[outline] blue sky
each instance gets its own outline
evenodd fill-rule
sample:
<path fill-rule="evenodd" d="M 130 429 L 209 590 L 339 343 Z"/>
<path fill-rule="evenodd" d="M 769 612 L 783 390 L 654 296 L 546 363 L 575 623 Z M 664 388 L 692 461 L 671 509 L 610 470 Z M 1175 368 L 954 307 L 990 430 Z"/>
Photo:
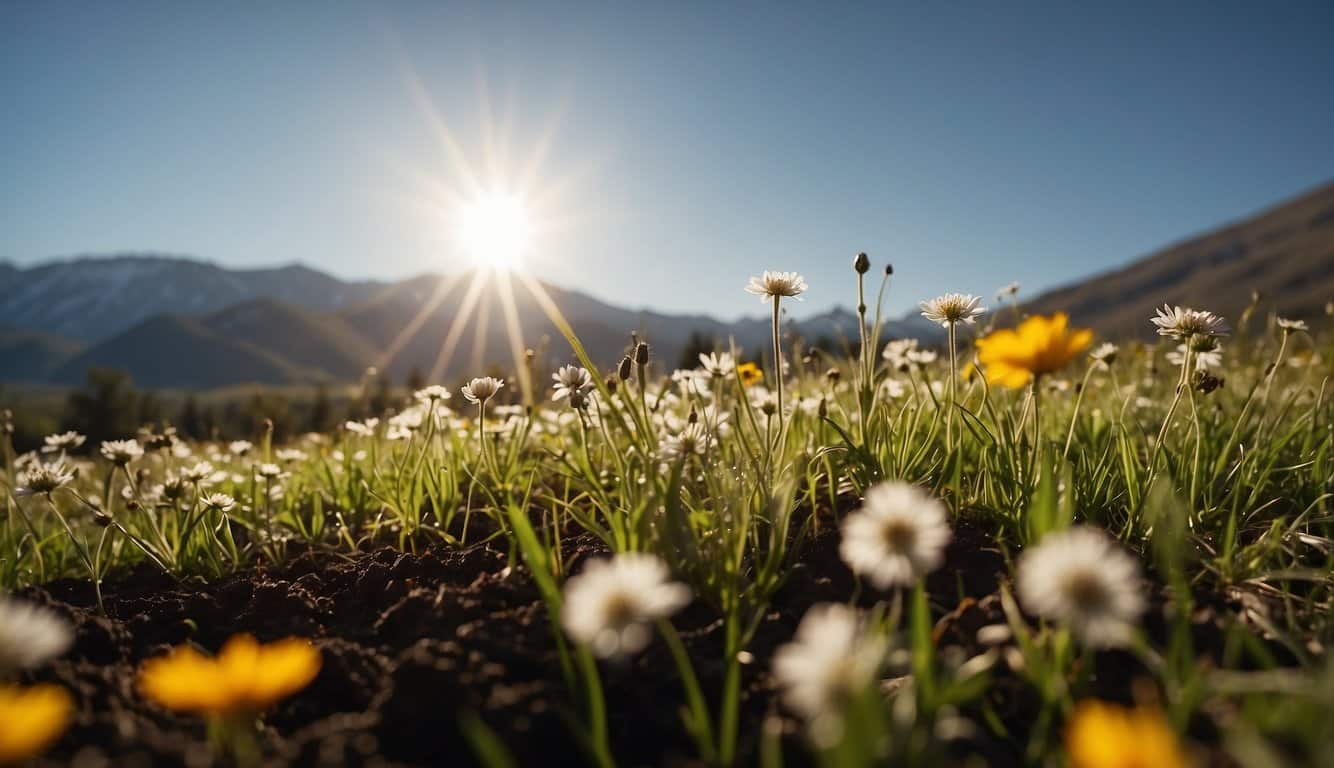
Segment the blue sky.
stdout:
<path fill-rule="evenodd" d="M 236 267 L 300 261 L 345 277 L 389 278 L 466 268 L 445 191 L 467 192 L 465 166 L 488 186 L 514 184 L 530 168 L 532 214 L 540 224 L 527 265 L 543 278 L 620 303 L 734 316 L 760 309 L 741 289 L 749 275 L 766 268 L 800 270 L 812 285 L 799 314 L 851 302 L 850 259 L 858 249 L 897 266 L 891 310 L 947 289 L 983 293 L 1018 279 L 1028 295 L 1115 264 L 1334 178 L 1334 3 L 1055 3 L 933 2 L 846 4 L 730 3 L 71 3 L 13 0 L 0 8 L 0 258 L 24 264 L 76 253 L 141 250 L 187 253 Z"/>

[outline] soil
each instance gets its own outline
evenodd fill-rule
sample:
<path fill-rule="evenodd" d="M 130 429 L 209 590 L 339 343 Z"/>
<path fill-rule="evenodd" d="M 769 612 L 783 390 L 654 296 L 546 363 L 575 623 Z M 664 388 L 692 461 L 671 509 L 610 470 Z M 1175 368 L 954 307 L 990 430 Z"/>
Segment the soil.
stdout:
<path fill-rule="evenodd" d="M 45 765 L 204 766 L 211 762 L 199 718 L 172 715 L 136 695 L 133 682 L 140 662 L 188 641 L 214 653 L 232 633 L 250 632 L 265 642 L 290 635 L 312 638 L 323 654 L 323 668 L 311 686 L 269 712 L 263 737 L 267 765 L 470 765 L 475 760 L 457 725 L 460 713 L 476 713 L 490 726 L 523 766 L 588 764 L 565 719 L 574 711 L 562 680 L 546 610 L 523 567 L 511 567 L 506 552 L 489 545 L 462 550 L 441 547 L 416 554 L 386 549 L 352 555 L 309 552 L 275 567 L 258 567 L 210 582 L 180 582 L 144 567 L 103 585 L 107 616 L 98 615 L 90 582 L 65 580 L 20 593 L 66 616 L 78 628 L 75 647 L 30 677 L 70 688 L 79 702 L 74 725 L 45 758 Z M 601 664 L 613 750 L 620 765 L 693 765 L 695 751 L 678 717 L 682 690 L 666 647 L 659 641 L 630 661 Z M 854 579 L 837 555 L 837 534 L 828 531 L 810 540 L 757 631 L 744 672 L 739 764 L 753 764 L 764 717 L 781 710 L 768 671 L 773 650 L 790 639 L 805 610 L 816 602 L 845 601 L 855 592 Z M 929 580 L 939 645 L 977 654 L 976 629 L 1002 620 L 996 593 L 1005 562 L 988 535 L 965 526 L 957 529 L 944 566 Z M 1017 765 L 1034 703 L 1011 675 L 988 696 L 1007 725 L 1015 724 L 1011 742 L 976 735 L 959 750 L 983 755 L 989 765 Z M 696 603 L 675 619 L 709 698 L 722 687 L 722 627 L 709 609 Z M 605 545 L 586 535 L 565 541 L 566 562 L 575 571 L 588 559 L 607 555 Z M 1127 699 L 1126 661 L 1112 658 L 1107 696 Z M 807 763 L 795 723 L 788 721 L 784 741 L 788 766 Z M 863 593 L 866 604 L 884 596 Z"/>

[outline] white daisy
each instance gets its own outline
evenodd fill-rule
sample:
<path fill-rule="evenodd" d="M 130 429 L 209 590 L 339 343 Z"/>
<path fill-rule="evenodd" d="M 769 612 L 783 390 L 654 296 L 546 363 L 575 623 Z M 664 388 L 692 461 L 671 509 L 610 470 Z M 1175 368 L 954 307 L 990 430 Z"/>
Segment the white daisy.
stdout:
<path fill-rule="evenodd" d="M 981 298 L 970 294 L 954 293 L 947 293 L 919 304 L 923 317 L 944 327 L 962 323 L 973 324 L 976 318 L 985 312 L 986 308 L 981 305 Z"/>
<path fill-rule="evenodd" d="M 749 293 L 760 296 L 762 302 L 781 297 L 797 298 L 808 289 L 805 278 L 796 272 L 788 271 L 766 271 L 760 277 L 751 277 L 745 289 Z"/>
<path fill-rule="evenodd" d="M 650 554 L 628 553 L 588 563 L 580 573 L 570 578 L 565 585 L 561 621 L 566 632 L 575 640 L 588 646 L 595 655 L 603 658 L 636 653 L 647 645 L 651 637 L 653 621 L 668 617 L 686 605 L 691 599 L 689 587 L 670 580 L 670 572 L 662 561 Z"/>
<path fill-rule="evenodd" d="M 1222 347 L 1211 337 L 1200 337 L 1209 343 L 1202 345 L 1197 342 L 1192 345 L 1196 347 L 1193 360 L 1195 370 L 1201 371 L 1222 366 Z M 1167 353 L 1166 358 L 1171 364 L 1179 367 L 1184 363 L 1187 349 L 1187 344 L 1181 344 L 1173 351 Z"/>
<path fill-rule="evenodd" d="M 730 353 L 710 353 L 700 353 L 699 359 L 702 369 L 712 378 L 727 378 L 732 376 L 735 370 L 735 360 Z"/>
<path fill-rule="evenodd" d="M 257 467 L 256 471 L 259 477 L 268 480 L 272 480 L 280 478 L 285 474 L 279 465 L 271 463 L 262 463 Z"/>
<path fill-rule="evenodd" d="M 372 436 L 378 426 L 379 422 L 379 418 L 369 418 L 362 421 L 348 421 L 344 424 L 344 428 L 350 433 L 361 436 Z"/>
<path fill-rule="evenodd" d="M 75 431 L 67 431 L 62 433 L 45 436 L 42 453 L 51 453 L 72 450 L 81 446 L 87 438 Z"/>
<path fill-rule="evenodd" d="M 65 652 L 73 641 L 72 631 L 67 623 L 49 610 L 28 602 L 0 596 L 0 676 L 8 677 L 12 672 L 36 667 Z"/>
<path fill-rule="evenodd" d="M 441 385 L 431 385 L 414 392 L 414 398 L 421 403 L 429 403 L 435 401 L 444 401 L 448 400 L 452 397 L 452 393 L 445 387 Z"/>
<path fill-rule="evenodd" d="M 1094 362 L 1094 366 L 1100 369 L 1107 369 L 1114 363 L 1120 348 L 1116 344 L 1109 342 L 1104 342 L 1092 350 L 1089 355 Z"/>
<path fill-rule="evenodd" d="M 582 367 L 567 365 L 560 368 L 557 372 L 552 374 L 554 385 L 553 401 L 558 401 L 568 398 L 573 394 L 580 393 L 592 386 L 592 377 L 588 370 Z"/>
<path fill-rule="evenodd" d="M 687 455 L 703 455 L 716 444 L 716 440 L 709 432 L 705 425 L 699 422 L 687 424 L 678 434 L 669 436 L 662 440 L 659 447 L 659 455 L 661 460 L 669 463 Z"/>
<path fill-rule="evenodd" d="M 840 736 L 842 712 L 849 702 L 875 684 L 888 645 L 884 637 L 866 632 L 856 610 L 844 604 L 819 604 L 810 608 L 800 622 L 793 641 L 778 648 L 773 657 L 773 672 L 787 706 L 805 718 L 821 746 L 830 746 Z"/>
<path fill-rule="evenodd" d="M 224 513 L 230 512 L 234 507 L 236 502 L 232 496 L 222 493 L 211 493 L 204 496 L 200 499 L 201 504 L 209 509 Z"/>
<path fill-rule="evenodd" d="M 479 377 L 473 379 L 461 389 L 464 396 L 470 403 L 481 404 L 495 396 L 504 385 L 504 381 L 493 377 Z"/>
<path fill-rule="evenodd" d="M 1022 554 L 1017 567 L 1016 583 L 1020 599 L 1028 609 L 1037 615 L 1066 625 L 1085 642 L 1094 647 L 1111 647 L 1125 644 L 1135 623 L 1145 608 L 1138 560 L 1120 547 L 1104 532 L 1090 527 L 1077 527 L 1045 536 L 1041 543 Z"/>
<path fill-rule="evenodd" d="M 1285 332 L 1289 332 L 1300 331 L 1304 332 L 1309 330 L 1307 323 L 1302 320 L 1295 320 L 1279 317 L 1275 319 L 1277 326 Z"/>
<path fill-rule="evenodd" d="M 137 440 L 129 439 L 125 440 L 102 441 L 99 452 L 109 461 L 119 466 L 123 466 L 143 456 L 144 450 Z"/>
<path fill-rule="evenodd" d="M 840 545 L 840 556 L 852 570 L 880 589 L 910 585 L 939 566 L 944 558 L 944 549 L 951 537 L 944 506 L 936 499 L 916 486 L 901 482 L 886 482 L 875 485 L 867 491 L 862 506 L 844 520 Z"/>
<path fill-rule="evenodd" d="M 1156 326 L 1158 335 L 1171 337 L 1184 341 L 1199 336 L 1227 336 L 1230 330 L 1225 320 L 1211 312 L 1168 305 L 1164 304 L 1150 320 Z"/>
<path fill-rule="evenodd" d="M 214 471 L 213 465 L 208 462 L 198 462 L 193 465 L 180 471 L 183 480 L 195 483 L 202 483 L 208 480 L 212 475 Z"/>
<path fill-rule="evenodd" d="M 237 440 L 229 443 L 228 448 L 229 452 L 236 456 L 245 456 L 253 447 L 251 442 L 244 440 Z"/>
<path fill-rule="evenodd" d="M 63 462 L 58 462 L 51 464 L 34 463 L 24 472 L 20 485 L 14 492 L 15 496 L 22 497 L 40 494 L 49 494 L 74 480 L 76 472 Z"/>

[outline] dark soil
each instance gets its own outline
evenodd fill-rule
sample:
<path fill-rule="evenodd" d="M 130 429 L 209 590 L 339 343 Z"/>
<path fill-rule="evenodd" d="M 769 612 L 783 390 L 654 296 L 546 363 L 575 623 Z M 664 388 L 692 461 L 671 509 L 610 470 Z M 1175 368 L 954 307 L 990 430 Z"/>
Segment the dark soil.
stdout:
<path fill-rule="evenodd" d="M 98 615 L 89 582 L 66 580 L 22 593 L 68 617 L 77 628 L 76 646 L 31 677 L 66 685 L 79 701 L 75 724 L 46 758 L 48 765 L 208 765 L 203 725 L 196 717 L 178 717 L 141 699 L 133 689 L 140 662 L 187 641 L 214 653 L 232 633 L 249 632 L 266 641 L 292 635 L 312 638 L 323 653 L 323 668 L 314 683 L 267 715 L 265 757 L 272 765 L 469 765 L 474 759 L 456 723 L 461 712 L 478 713 L 524 766 L 588 763 L 564 718 L 575 712 L 563 684 L 547 611 L 522 567 L 509 568 L 506 553 L 487 546 L 466 550 L 439 548 L 416 555 L 385 549 L 351 557 L 309 552 L 277 567 L 247 570 L 209 583 L 180 583 L 144 567 L 104 586 L 108 618 Z M 666 647 L 657 642 L 630 662 L 602 665 L 614 752 L 620 765 L 691 765 L 694 750 L 677 715 L 683 697 Z M 761 722 L 779 707 L 767 672 L 774 648 L 789 640 L 806 609 L 817 602 L 848 600 L 856 586 L 837 555 L 837 535 L 828 532 L 809 541 L 750 646 L 755 660 L 744 668 L 740 764 L 753 763 Z M 1001 619 L 995 594 L 1004 564 L 989 535 L 960 526 L 943 567 L 930 581 L 939 644 L 977 653 L 976 629 Z M 708 608 L 697 603 L 676 618 L 709 698 L 722 688 L 722 627 Z M 992 694 L 997 711 L 1021 733 L 1033 704 L 1013 680 Z M 965 745 L 994 765 L 1018 764 L 1021 740 L 985 741 Z M 600 542 L 585 536 L 566 541 L 566 562 L 576 571 L 586 559 L 608 554 Z M 790 766 L 805 763 L 797 736 L 789 736 Z M 863 593 L 863 603 L 882 597 Z"/>

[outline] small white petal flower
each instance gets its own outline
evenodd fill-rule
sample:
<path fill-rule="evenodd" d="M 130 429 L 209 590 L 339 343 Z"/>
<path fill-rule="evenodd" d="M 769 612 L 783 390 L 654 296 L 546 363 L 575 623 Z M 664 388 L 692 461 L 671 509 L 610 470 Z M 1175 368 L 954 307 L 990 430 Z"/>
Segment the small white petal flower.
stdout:
<path fill-rule="evenodd" d="M 452 393 L 445 387 L 441 385 L 431 385 L 414 392 L 414 398 L 421 403 L 429 403 L 433 401 L 444 401 L 448 400 L 452 397 Z"/>
<path fill-rule="evenodd" d="M 901 482 L 885 482 L 874 486 L 867 491 L 862 507 L 847 517 L 842 526 L 840 556 L 852 570 L 880 589 L 910 585 L 943 563 L 945 548 L 951 537 L 944 506 L 936 499 L 916 486 Z"/>
<path fill-rule="evenodd" d="M 221 493 L 210 493 L 199 499 L 203 506 L 212 510 L 225 513 L 230 512 L 234 507 L 236 502 L 232 496 Z"/>
<path fill-rule="evenodd" d="M 1306 322 L 1302 320 L 1294 320 L 1280 317 L 1275 319 L 1278 327 L 1285 332 L 1302 331 L 1300 332 L 1310 331 Z"/>
<path fill-rule="evenodd" d="M 588 370 L 582 367 L 567 365 L 552 374 L 554 385 L 553 401 L 559 401 L 569 397 L 573 394 L 581 393 L 593 385 L 592 378 Z"/>
<path fill-rule="evenodd" d="M 853 608 L 842 604 L 819 604 L 810 608 L 800 622 L 793 641 L 778 648 L 773 657 L 773 670 L 786 704 L 810 723 L 813 735 L 826 747 L 836 740 L 841 730 L 842 713 L 848 704 L 875 683 L 887 648 L 887 641 L 881 636 L 867 632 L 859 615 Z"/>
<path fill-rule="evenodd" d="M 760 277 L 751 277 L 745 289 L 749 293 L 760 296 L 762 301 L 768 301 L 776 298 L 785 297 L 797 298 L 808 289 L 804 276 L 792 271 L 770 271 L 766 270 Z"/>
<path fill-rule="evenodd" d="M 1209 343 L 1202 345 L 1198 345 L 1194 353 L 1193 362 L 1194 370 L 1201 371 L 1222 366 L 1222 347 L 1214 341 L 1212 337 L 1198 337 Z M 1187 344 L 1181 344 L 1173 351 L 1167 353 L 1166 358 L 1171 364 L 1179 367 L 1185 362 Z"/>
<path fill-rule="evenodd" d="M 143 456 L 144 450 L 137 440 L 127 439 L 127 440 L 103 441 L 99 449 L 102 456 L 116 465 L 123 466 Z"/>
<path fill-rule="evenodd" d="M 716 440 L 709 432 L 706 426 L 702 423 L 697 422 L 689 424 L 677 434 L 664 438 L 659 445 L 659 456 L 662 461 L 670 463 L 679 459 L 684 456 L 695 455 L 703 455 L 716 444 Z"/>
<path fill-rule="evenodd" d="M 23 474 L 20 485 L 14 492 L 15 496 L 22 497 L 43 494 L 49 494 L 73 481 L 76 473 L 64 462 L 57 462 L 49 465 L 37 463 L 31 465 Z"/>
<path fill-rule="evenodd" d="M 1097 647 L 1112 647 L 1126 644 L 1130 637 L 1130 632 L 1145 608 L 1138 560 L 1121 548 L 1104 532 L 1088 527 L 1077 527 L 1065 531 L 1049 534 L 1035 547 L 1028 549 L 1021 555 L 1017 568 L 1016 583 L 1019 596 L 1025 607 L 1037 615 L 1066 625 L 1087 644 Z"/>
<path fill-rule="evenodd" d="M 473 379 L 461 389 L 464 396 L 470 403 L 481 404 L 495 396 L 504 385 L 504 381 L 493 377 L 479 377 Z"/>
<path fill-rule="evenodd" d="M 566 632 L 575 640 L 588 646 L 595 655 L 603 658 L 635 653 L 644 648 L 651 638 L 653 621 L 671 616 L 691 600 L 690 588 L 670 580 L 670 571 L 661 560 L 649 554 L 630 553 L 589 562 L 580 573 L 570 578 L 565 585 L 561 621 Z"/>
<path fill-rule="evenodd" d="M 981 298 L 970 294 L 954 293 L 947 293 L 919 304 L 923 317 L 944 327 L 961 323 L 973 324 L 976 318 L 985 312 L 986 308 L 981 305 Z"/>
<path fill-rule="evenodd" d="M 1157 328 L 1157 333 L 1162 336 L 1168 336 L 1184 341 L 1200 336 L 1227 336 L 1230 330 L 1225 320 L 1211 312 L 1167 305 L 1162 306 L 1150 320 Z"/>
<path fill-rule="evenodd" d="M 36 667 L 65 652 L 74 640 L 69 624 L 48 610 L 28 602 L 0 596 L 0 676 L 8 677 L 12 672 Z"/>
<path fill-rule="evenodd" d="M 202 483 L 206 481 L 210 478 L 214 471 L 213 465 L 208 462 L 197 462 L 193 466 L 186 468 L 181 471 L 181 478 L 186 481 L 196 483 Z"/>
<path fill-rule="evenodd" d="M 87 439 L 76 431 L 68 431 L 44 437 L 44 444 L 41 450 L 45 453 L 51 453 L 72 450 L 81 446 Z"/>
<path fill-rule="evenodd" d="M 1092 350 L 1089 356 L 1093 361 L 1096 368 L 1103 369 L 1107 369 L 1113 364 L 1119 351 L 1119 347 L 1115 344 L 1111 342 L 1104 342 Z"/>
<path fill-rule="evenodd" d="M 271 463 L 261 463 L 256 470 L 258 476 L 267 480 L 273 480 L 281 477 L 285 474 L 279 465 Z"/>
<path fill-rule="evenodd" d="M 731 353 L 705 353 L 698 356 L 702 368 L 711 378 L 729 378 L 734 374 L 736 363 Z"/>
<path fill-rule="evenodd" d="M 229 443 L 228 448 L 229 452 L 236 456 L 245 456 L 253 447 L 251 442 L 244 440 L 237 440 Z"/>

